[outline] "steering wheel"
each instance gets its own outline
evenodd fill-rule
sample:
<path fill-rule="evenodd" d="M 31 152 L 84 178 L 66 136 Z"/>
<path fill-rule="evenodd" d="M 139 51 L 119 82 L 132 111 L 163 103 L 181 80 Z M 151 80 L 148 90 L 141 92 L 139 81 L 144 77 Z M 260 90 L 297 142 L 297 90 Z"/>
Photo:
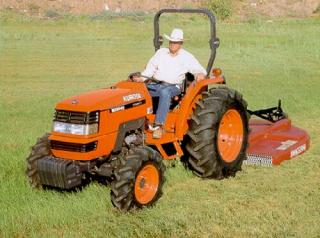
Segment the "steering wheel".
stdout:
<path fill-rule="evenodd" d="M 152 77 L 147 76 L 143 75 L 142 76 L 140 72 L 133 72 L 135 73 L 131 73 L 128 77 L 132 82 L 133 80 L 133 78 L 136 77 L 142 77 L 147 79 L 144 82 L 144 83 L 149 84 L 156 83 L 156 84 L 160 83 L 160 81 Z"/>
<path fill-rule="evenodd" d="M 140 77 L 142 77 L 148 79 L 144 81 L 144 83 L 149 84 L 156 83 L 154 84 L 159 84 L 160 82 L 160 81 L 152 77 L 148 77 L 148 76 L 141 75 Z"/>

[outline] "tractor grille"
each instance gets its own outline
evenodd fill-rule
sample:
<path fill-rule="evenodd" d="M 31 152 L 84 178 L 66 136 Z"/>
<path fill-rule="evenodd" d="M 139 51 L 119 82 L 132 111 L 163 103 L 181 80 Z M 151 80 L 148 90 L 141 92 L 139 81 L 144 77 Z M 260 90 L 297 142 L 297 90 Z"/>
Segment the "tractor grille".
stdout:
<path fill-rule="evenodd" d="M 63 123 L 82 124 L 91 124 L 98 123 L 99 121 L 99 111 L 91 112 L 90 113 L 84 112 L 65 111 L 63 110 L 56 110 L 54 117 L 54 121 L 65 122 Z"/>
<path fill-rule="evenodd" d="M 51 149 L 58 150 L 68 151 L 86 153 L 84 152 L 89 152 L 95 150 L 97 147 L 97 141 L 92 142 L 87 144 L 82 144 L 65 142 L 57 141 L 52 140 L 51 142 L 50 140 Z"/>

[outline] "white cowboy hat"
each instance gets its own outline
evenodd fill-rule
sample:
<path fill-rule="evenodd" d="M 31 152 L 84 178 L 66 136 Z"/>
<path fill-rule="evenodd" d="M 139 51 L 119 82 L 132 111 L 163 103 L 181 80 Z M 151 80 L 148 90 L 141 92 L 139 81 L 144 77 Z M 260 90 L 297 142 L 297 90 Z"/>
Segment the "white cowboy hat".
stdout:
<path fill-rule="evenodd" d="M 170 36 L 169 36 L 165 34 L 164 35 L 167 40 L 174 42 L 183 42 L 183 31 L 180 29 L 176 28 L 174 29 L 173 29 Z"/>

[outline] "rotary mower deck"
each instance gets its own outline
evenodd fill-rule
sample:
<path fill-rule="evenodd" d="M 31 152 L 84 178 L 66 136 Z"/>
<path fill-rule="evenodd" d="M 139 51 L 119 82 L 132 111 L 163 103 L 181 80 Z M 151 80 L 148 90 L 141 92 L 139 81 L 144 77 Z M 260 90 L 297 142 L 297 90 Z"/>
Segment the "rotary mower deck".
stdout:
<path fill-rule="evenodd" d="M 244 163 L 248 164 L 263 165 L 267 166 L 278 165 L 285 160 L 289 160 L 305 152 L 309 148 L 310 140 L 309 135 L 303 130 L 292 125 L 291 121 L 283 111 L 281 107 L 281 102 L 279 101 L 278 107 L 254 111 L 247 110 L 251 114 L 261 119 L 251 119 L 249 123 L 250 132 L 249 139 L 249 146 L 247 150 L 247 159 Z"/>

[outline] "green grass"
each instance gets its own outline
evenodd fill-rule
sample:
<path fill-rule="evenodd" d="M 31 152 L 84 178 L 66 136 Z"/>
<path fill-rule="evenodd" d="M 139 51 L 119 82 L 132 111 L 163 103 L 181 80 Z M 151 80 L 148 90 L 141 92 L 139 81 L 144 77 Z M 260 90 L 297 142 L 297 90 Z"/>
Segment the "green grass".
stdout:
<path fill-rule="evenodd" d="M 218 35 L 221 41 L 215 65 L 223 68 L 229 86 L 242 92 L 252 110 L 275 105 L 278 99 L 282 99 L 284 108 L 296 125 L 306 129 L 311 137 L 311 148 L 305 155 L 272 168 L 244 166 L 235 178 L 219 181 L 199 179 L 184 169 L 180 162 L 176 162 L 176 167 L 167 170 L 163 196 L 154 207 L 126 214 L 119 213 L 112 205 L 109 198 L 110 188 L 94 182 L 78 193 L 63 193 L 52 190 L 38 191 L 31 189 L 24 174 L 29 147 L 34 144 L 36 139 L 50 129 L 55 104 L 62 99 L 78 93 L 107 86 L 126 78 L 130 72 L 141 70 L 153 53 L 152 40 L 152 19 L 149 15 L 144 18 L 74 17 L 65 17 L 58 20 L 38 20 L 3 12 L 0 17 L 0 237 L 179 237 L 319 237 L 320 201 L 320 165 L 319 161 L 320 147 L 319 107 L 320 73 L 320 19 L 295 20 L 291 19 L 275 20 L 271 22 L 257 21 L 250 23 L 218 23 Z M 205 66 L 208 55 L 208 25 L 203 19 L 188 18 L 165 18 L 165 32 L 169 33 L 173 26 L 183 27 L 187 40 L 184 46 L 197 56 Z"/>

